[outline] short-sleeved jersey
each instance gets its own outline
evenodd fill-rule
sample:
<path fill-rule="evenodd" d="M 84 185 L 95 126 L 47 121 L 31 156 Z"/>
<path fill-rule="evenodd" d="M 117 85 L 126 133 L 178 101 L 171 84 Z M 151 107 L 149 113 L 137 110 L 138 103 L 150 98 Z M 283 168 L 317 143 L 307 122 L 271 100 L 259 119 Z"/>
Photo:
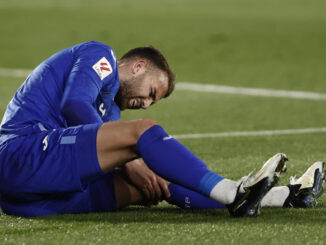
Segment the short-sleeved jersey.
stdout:
<path fill-rule="evenodd" d="M 106 45 L 95 41 L 82 43 L 58 52 L 43 62 L 30 74 L 26 80 L 18 90 L 9 104 L 3 118 L 0 129 L 2 134 L 19 135 L 23 135 L 35 129 L 35 125 L 41 125 L 46 129 L 65 128 L 72 126 L 83 124 L 98 123 L 109 121 L 115 121 L 120 119 L 120 110 L 113 100 L 119 88 L 119 79 L 117 61 L 113 49 Z"/>

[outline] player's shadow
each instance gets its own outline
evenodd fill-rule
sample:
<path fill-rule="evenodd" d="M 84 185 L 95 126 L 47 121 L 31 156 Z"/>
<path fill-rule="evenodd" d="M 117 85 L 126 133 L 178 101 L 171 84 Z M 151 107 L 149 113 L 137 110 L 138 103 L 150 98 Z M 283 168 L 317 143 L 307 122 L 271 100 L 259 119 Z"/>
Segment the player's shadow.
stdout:
<path fill-rule="evenodd" d="M 165 223 L 168 224 L 180 224 L 199 223 L 224 224 L 225 222 L 232 223 L 236 223 L 277 224 L 302 224 L 306 225 L 310 224 L 317 225 L 325 225 L 326 213 L 323 207 L 311 209 L 296 209 L 274 208 L 264 208 L 261 215 L 257 217 L 231 218 L 226 210 L 195 210 L 183 209 L 172 207 L 156 207 L 152 208 L 131 207 L 115 212 L 81 214 L 55 215 L 35 218 L 49 221 L 70 222 L 100 222 L 114 224 L 129 223 L 138 222 L 136 223 L 148 222 L 155 224 Z"/>

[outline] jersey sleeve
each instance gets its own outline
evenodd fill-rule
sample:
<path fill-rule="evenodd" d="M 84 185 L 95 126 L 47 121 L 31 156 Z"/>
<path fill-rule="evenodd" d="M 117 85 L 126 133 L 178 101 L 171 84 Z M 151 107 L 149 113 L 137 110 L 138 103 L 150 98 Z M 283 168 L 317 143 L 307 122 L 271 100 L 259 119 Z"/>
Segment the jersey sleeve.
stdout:
<path fill-rule="evenodd" d="M 67 78 L 61 103 L 61 112 L 67 122 L 68 127 L 82 124 L 101 123 L 103 121 L 95 106 L 96 99 L 105 83 L 110 85 L 110 81 L 115 77 L 117 72 L 115 64 L 111 65 L 114 61 L 111 55 L 109 47 L 95 42 L 89 42 L 78 48 L 78 50 L 73 51 L 75 60 Z"/>

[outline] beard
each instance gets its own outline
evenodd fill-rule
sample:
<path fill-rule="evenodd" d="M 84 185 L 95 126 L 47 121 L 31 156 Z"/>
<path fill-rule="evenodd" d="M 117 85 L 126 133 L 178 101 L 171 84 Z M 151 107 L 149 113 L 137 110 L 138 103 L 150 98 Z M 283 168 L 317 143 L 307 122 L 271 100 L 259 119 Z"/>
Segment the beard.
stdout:
<path fill-rule="evenodd" d="M 115 103 L 119 106 L 120 110 L 128 109 L 129 107 L 128 103 L 130 99 L 135 98 L 140 96 L 142 87 L 142 83 L 144 79 L 145 74 L 143 74 L 136 77 L 132 77 L 128 79 L 120 80 L 120 87 L 115 97 Z"/>

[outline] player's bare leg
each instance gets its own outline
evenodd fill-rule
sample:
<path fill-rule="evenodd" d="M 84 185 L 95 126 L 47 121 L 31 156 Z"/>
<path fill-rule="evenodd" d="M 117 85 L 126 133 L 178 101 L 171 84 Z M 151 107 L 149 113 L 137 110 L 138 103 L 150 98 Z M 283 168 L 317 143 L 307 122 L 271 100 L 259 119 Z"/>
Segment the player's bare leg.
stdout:
<path fill-rule="evenodd" d="M 102 124 L 98 131 L 97 136 L 97 148 L 98 160 L 101 168 L 105 173 L 128 162 L 134 159 L 139 158 L 139 156 L 136 150 L 136 145 L 139 138 L 146 130 L 156 124 L 156 122 L 150 119 L 139 119 L 137 120 L 124 121 L 114 122 L 110 122 Z"/>

